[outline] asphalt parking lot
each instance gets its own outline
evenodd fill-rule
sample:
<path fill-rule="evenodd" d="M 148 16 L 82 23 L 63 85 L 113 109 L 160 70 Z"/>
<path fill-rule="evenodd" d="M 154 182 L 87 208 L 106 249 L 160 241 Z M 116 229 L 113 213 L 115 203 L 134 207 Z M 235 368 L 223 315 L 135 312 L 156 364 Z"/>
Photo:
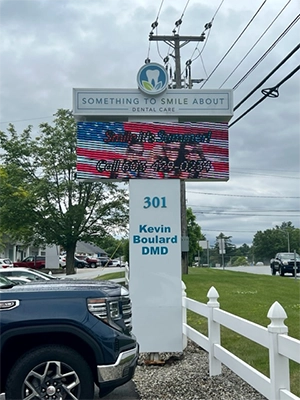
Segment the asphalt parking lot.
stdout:
<path fill-rule="evenodd" d="M 134 383 L 130 380 L 129 382 L 117 388 L 112 392 L 103 398 L 105 400 L 139 400 L 140 398 L 136 392 Z M 95 400 L 99 400 L 99 390 L 97 386 L 95 386 L 94 399 Z M 0 394 L 0 400 L 6 400 L 4 393 Z"/>

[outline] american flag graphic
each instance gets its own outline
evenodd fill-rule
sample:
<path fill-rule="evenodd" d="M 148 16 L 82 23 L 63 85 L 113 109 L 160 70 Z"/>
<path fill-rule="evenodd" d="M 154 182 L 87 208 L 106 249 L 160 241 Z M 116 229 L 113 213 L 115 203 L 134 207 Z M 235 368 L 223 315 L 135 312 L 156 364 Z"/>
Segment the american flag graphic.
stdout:
<path fill-rule="evenodd" d="M 228 123 L 203 122 L 193 123 L 188 122 L 180 123 L 138 122 L 77 122 L 77 179 L 88 180 L 110 179 L 115 180 L 140 179 L 171 179 L 227 181 L 229 177 L 229 156 Z"/>

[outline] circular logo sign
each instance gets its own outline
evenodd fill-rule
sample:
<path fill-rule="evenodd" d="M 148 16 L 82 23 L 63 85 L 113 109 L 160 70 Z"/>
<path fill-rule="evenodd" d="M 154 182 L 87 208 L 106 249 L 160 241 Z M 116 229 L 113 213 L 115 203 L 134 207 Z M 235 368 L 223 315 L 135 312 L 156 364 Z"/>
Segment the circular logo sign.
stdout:
<path fill-rule="evenodd" d="M 167 89 L 168 81 L 167 71 L 164 67 L 159 64 L 155 63 L 148 63 L 141 67 L 138 73 L 137 77 L 137 81 L 139 89 L 145 93 L 151 95 L 156 95 L 161 93 Z"/>

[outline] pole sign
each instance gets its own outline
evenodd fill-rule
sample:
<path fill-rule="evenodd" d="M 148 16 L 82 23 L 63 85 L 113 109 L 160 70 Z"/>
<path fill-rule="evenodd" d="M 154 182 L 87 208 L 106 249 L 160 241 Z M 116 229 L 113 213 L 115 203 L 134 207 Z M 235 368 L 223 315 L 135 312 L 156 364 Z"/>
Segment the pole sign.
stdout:
<path fill-rule="evenodd" d="M 133 333 L 137 336 L 140 346 L 141 352 L 157 352 L 182 351 L 182 313 L 181 264 L 181 228 L 180 197 L 180 180 L 170 180 L 166 182 L 151 180 L 131 180 L 129 184 L 130 194 L 130 258 L 129 262 L 130 272 L 129 286 L 132 303 Z"/>

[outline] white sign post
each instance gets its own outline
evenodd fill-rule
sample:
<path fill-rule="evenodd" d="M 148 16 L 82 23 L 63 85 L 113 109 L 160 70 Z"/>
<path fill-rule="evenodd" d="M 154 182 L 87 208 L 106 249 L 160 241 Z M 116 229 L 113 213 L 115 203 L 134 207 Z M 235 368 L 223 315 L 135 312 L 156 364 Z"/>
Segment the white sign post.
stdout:
<path fill-rule="evenodd" d="M 130 280 L 129 284 L 133 315 L 133 332 L 138 338 L 141 352 L 175 352 L 183 350 L 182 333 L 181 247 L 180 180 L 175 179 L 166 181 L 148 180 L 130 180 Z"/>

